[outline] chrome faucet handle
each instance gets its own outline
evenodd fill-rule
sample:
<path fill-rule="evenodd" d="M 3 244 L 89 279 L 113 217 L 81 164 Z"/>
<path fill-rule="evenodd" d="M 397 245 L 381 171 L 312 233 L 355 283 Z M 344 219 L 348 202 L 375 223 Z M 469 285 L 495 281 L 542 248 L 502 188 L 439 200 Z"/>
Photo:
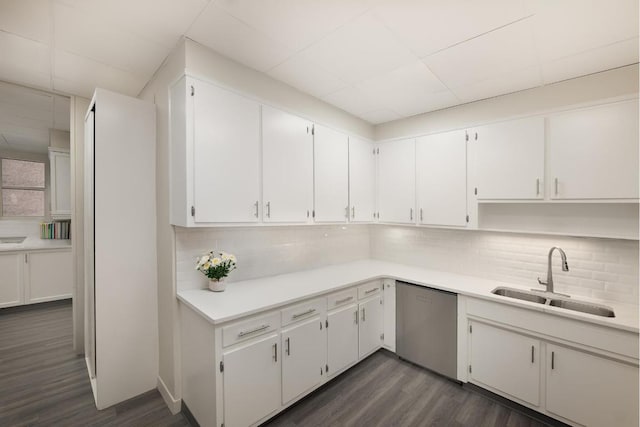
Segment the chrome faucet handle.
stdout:
<path fill-rule="evenodd" d="M 540 285 L 545 285 L 545 286 L 549 284 L 547 282 L 543 282 L 538 276 L 537 280 Z"/>

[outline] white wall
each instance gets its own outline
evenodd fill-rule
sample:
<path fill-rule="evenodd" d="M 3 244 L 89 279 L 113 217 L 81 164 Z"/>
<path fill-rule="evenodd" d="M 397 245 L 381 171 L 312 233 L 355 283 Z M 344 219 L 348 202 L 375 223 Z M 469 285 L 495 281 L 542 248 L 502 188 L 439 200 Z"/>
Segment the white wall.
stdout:
<path fill-rule="evenodd" d="M 71 135 L 70 131 L 65 131 L 54 129 L 50 129 L 49 133 L 50 135 L 50 141 L 49 146 L 52 147 L 66 149 L 70 149 L 70 141 Z"/>
<path fill-rule="evenodd" d="M 537 287 L 537 277 L 546 280 L 548 250 L 557 245 L 566 251 L 570 272 L 561 272 L 560 257 L 556 252 L 553 256 L 554 289 L 558 292 L 638 305 L 638 264 L 639 248 L 638 241 L 521 234 L 392 226 L 373 226 L 371 234 L 371 252 L 373 258 L 512 283 Z"/>
<path fill-rule="evenodd" d="M 192 229 L 176 228 L 177 289 L 189 289 L 206 288 L 208 280 L 204 275 L 194 269 L 196 256 L 212 250 L 222 250 L 233 253 L 238 258 L 238 269 L 231 273 L 227 280 L 231 282 L 265 276 L 269 276 L 340 263 L 370 258 L 370 234 L 368 225 L 326 225 L 322 226 L 304 226 L 252 227 L 212 229 Z"/>

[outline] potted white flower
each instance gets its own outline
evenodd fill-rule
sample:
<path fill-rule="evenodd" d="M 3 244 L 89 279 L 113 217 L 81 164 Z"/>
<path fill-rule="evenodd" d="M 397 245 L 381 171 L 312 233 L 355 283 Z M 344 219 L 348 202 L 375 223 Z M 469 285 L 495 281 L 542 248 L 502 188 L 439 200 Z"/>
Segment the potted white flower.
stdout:
<path fill-rule="evenodd" d="M 216 292 L 221 292 L 225 290 L 225 285 L 224 278 L 228 276 L 228 274 L 236 268 L 236 257 L 232 254 L 224 252 L 217 252 L 211 251 L 199 257 L 197 257 L 196 268 L 209 278 L 209 289 Z"/>

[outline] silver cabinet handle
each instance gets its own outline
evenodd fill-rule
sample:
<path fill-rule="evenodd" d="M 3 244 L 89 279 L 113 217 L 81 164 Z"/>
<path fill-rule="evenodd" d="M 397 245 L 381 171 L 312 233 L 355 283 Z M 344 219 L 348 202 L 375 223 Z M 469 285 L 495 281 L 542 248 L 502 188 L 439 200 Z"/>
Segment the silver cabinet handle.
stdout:
<path fill-rule="evenodd" d="M 287 338 L 285 342 L 286 343 L 286 347 L 285 351 L 288 357 L 289 355 L 290 357 L 290 338 Z"/>
<path fill-rule="evenodd" d="M 535 362 L 534 353 L 534 347 L 532 344 L 531 349 L 531 363 L 534 363 Z"/>
<path fill-rule="evenodd" d="M 267 212 L 266 214 L 267 218 L 270 218 L 270 202 L 267 202 L 266 204 Z"/>
<path fill-rule="evenodd" d="M 536 180 L 536 196 L 539 196 L 540 194 L 540 180 L 538 177 Z"/>
<path fill-rule="evenodd" d="M 243 337 L 247 335 L 262 331 L 267 329 L 271 326 L 267 324 L 266 325 L 262 325 L 256 328 L 246 331 L 242 331 L 238 333 L 238 337 Z"/>
<path fill-rule="evenodd" d="M 551 359 L 551 369 L 553 370 L 555 367 L 555 354 L 552 350 Z"/>
<path fill-rule="evenodd" d="M 257 200 L 254 205 L 255 209 L 254 217 L 255 216 L 257 219 L 259 215 L 259 203 Z"/>
<path fill-rule="evenodd" d="M 352 206 L 352 218 L 355 218 L 355 206 Z"/>
<path fill-rule="evenodd" d="M 276 342 L 273 346 L 274 351 L 273 354 L 273 358 L 274 362 L 277 362 L 278 358 L 277 360 L 277 344 Z"/>
<path fill-rule="evenodd" d="M 354 313 L 355 323 L 357 326 L 358 322 L 358 311 L 356 311 Z"/>
<path fill-rule="evenodd" d="M 361 320 L 364 322 L 366 320 L 365 315 L 365 307 L 362 307 L 362 316 Z"/>
<path fill-rule="evenodd" d="M 372 288 L 366 291 L 365 290 L 365 294 L 368 294 L 376 291 L 380 289 L 377 286 L 376 288 Z"/>
<path fill-rule="evenodd" d="M 344 298 L 340 300 L 335 301 L 335 305 L 338 305 L 349 301 L 353 299 L 353 296 L 348 296 L 350 297 Z"/>
<path fill-rule="evenodd" d="M 413 208 L 410 208 L 410 220 L 413 220 Z"/>
<path fill-rule="evenodd" d="M 422 223 L 423 219 L 423 208 L 420 208 L 420 220 Z"/>
<path fill-rule="evenodd" d="M 557 176 L 554 180 L 555 190 L 555 195 L 558 196 L 559 192 L 559 185 Z"/>
<path fill-rule="evenodd" d="M 296 319 L 300 317 L 305 316 L 309 314 L 313 313 L 317 310 L 314 308 L 312 308 L 302 313 L 294 314 L 292 315 L 292 319 Z"/>

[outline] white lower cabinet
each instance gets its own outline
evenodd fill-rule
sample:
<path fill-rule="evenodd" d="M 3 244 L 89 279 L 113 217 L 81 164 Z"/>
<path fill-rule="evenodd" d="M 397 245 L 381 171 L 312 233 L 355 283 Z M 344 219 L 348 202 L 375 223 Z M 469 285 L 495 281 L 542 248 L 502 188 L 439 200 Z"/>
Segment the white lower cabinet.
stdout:
<path fill-rule="evenodd" d="M 23 302 L 22 282 L 23 270 L 23 254 L 19 253 L 0 253 L 0 308 L 21 305 Z"/>
<path fill-rule="evenodd" d="M 518 400 L 526 402 L 535 406 L 539 406 L 540 382 L 540 341 L 515 333 L 481 323 L 474 322 L 470 324 L 470 377 L 472 381 L 503 392 Z"/>
<path fill-rule="evenodd" d="M 359 338 L 358 336 L 359 357 L 364 357 L 378 348 L 382 345 L 383 331 L 384 326 L 383 321 L 384 317 L 381 294 L 359 303 Z"/>
<path fill-rule="evenodd" d="M 384 313 L 383 346 L 394 353 L 396 350 L 396 291 L 395 280 L 389 279 L 385 279 L 383 282 L 383 307 Z"/>
<path fill-rule="evenodd" d="M 280 408 L 281 373 L 279 341 L 280 337 L 278 334 L 272 334 L 264 338 L 251 342 L 236 349 L 227 352 L 223 354 L 224 367 L 223 386 L 225 427 L 245 427 L 253 424 Z"/>
<path fill-rule="evenodd" d="M 323 326 L 323 322 L 318 315 L 310 319 L 282 330 L 281 334 L 282 352 L 282 404 L 286 404 L 323 381 L 326 362 L 326 330 Z"/>
<path fill-rule="evenodd" d="M 329 312 L 327 316 L 327 322 L 328 326 L 327 331 L 328 342 L 327 355 L 327 364 L 328 374 L 331 375 L 340 371 L 357 361 L 358 357 L 358 308 L 356 304 L 351 304 Z"/>
<path fill-rule="evenodd" d="M 551 412 L 568 420 L 587 426 L 606 426 L 629 427 L 638 425 L 639 396 L 638 391 L 638 367 L 560 346 L 547 344 L 546 359 L 547 364 L 546 377 L 546 409 Z"/>

